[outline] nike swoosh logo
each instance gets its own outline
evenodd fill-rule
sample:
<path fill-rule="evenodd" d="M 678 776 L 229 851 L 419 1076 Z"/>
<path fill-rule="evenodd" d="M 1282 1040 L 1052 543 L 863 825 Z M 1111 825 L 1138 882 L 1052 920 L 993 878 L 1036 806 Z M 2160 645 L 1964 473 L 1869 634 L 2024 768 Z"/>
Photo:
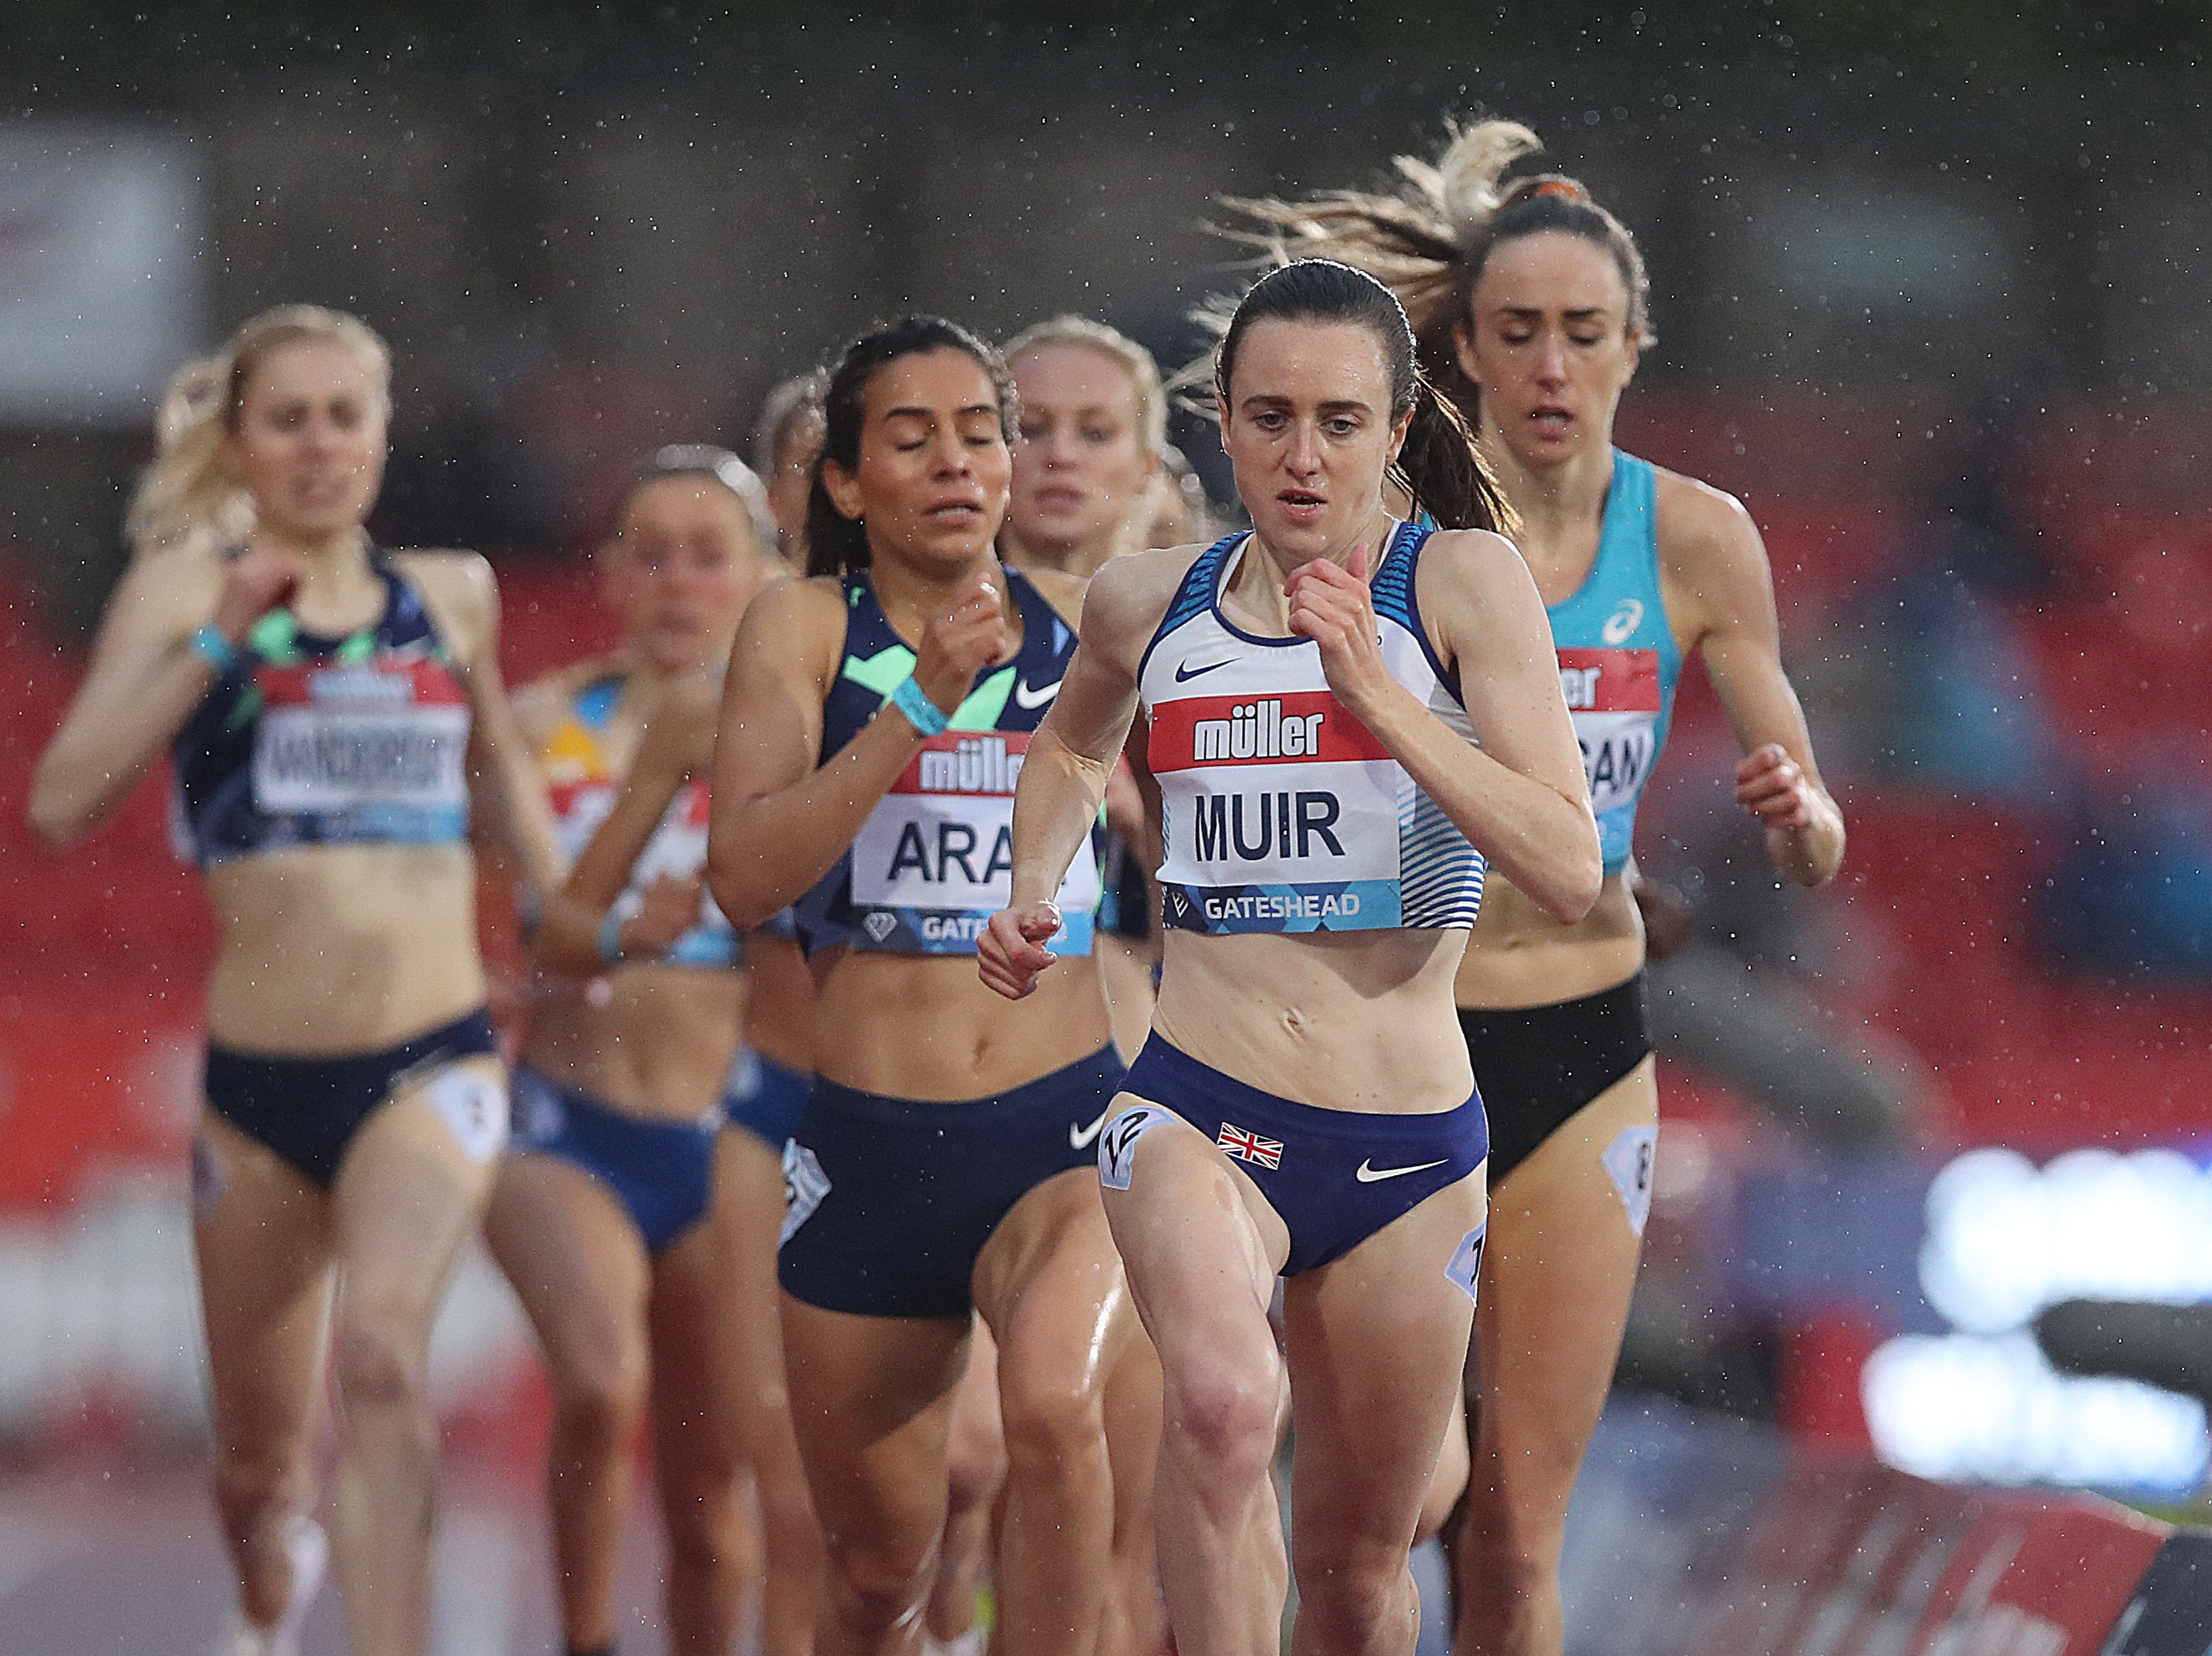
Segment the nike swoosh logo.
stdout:
<path fill-rule="evenodd" d="M 1182 682 L 1229 664 L 1237 658 L 1231 658 L 1194 668 L 1190 667 L 1186 664 L 1178 664 L 1175 676 L 1176 682 Z"/>
<path fill-rule="evenodd" d="M 1024 709 L 1033 709 L 1045 705 L 1055 699 L 1063 681 L 1056 680 L 1047 685 L 1033 690 L 1025 681 L 1018 681 L 1013 694 L 1013 699 L 1018 706 Z"/>
<path fill-rule="evenodd" d="M 1426 1163 L 1387 1169 L 1373 1169 L 1370 1162 L 1364 1159 L 1354 1175 L 1359 1182 L 1369 1183 L 1380 1181 L 1445 1165 L 1450 1158 L 1443 1158 Z"/>
<path fill-rule="evenodd" d="M 1111 1110 L 1109 1104 L 1109 1109 L 1104 1112 L 1086 1128 L 1079 1128 L 1071 1123 L 1068 1131 L 1069 1142 L 1073 1149 L 1080 1150 L 1087 1148 L 1096 1138 L 1105 1125 Z"/>

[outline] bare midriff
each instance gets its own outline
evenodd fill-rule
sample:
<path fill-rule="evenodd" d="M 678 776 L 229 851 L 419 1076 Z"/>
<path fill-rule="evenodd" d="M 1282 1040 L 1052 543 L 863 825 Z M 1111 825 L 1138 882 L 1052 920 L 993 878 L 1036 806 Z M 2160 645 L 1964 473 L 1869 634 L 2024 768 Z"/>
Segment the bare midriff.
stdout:
<path fill-rule="evenodd" d="M 918 955 L 843 949 L 826 966 L 814 1010 L 816 1067 L 823 1078 L 858 1090 L 922 1101 L 957 1101 L 991 1097 L 1032 1082 L 1090 1056 L 1110 1041 L 1111 1033 L 1100 970 L 1095 956 L 1069 956 L 1048 969 L 1029 998 L 1012 1004 L 982 984 L 974 955 Z"/>
<path fill-rule="evenodd" d="M 550 1078 L 582 1090 L 629 1113 L 656 1119 L 693 1120 L 720 1101 L 739 1041 L 745 1010 L 746 983 L 741 973 L 726 968 L 676 966 L 647 962 L 626 966 L 598 980 L 546 980 L 523 1054 L 525 1061 Z"/>
<path fill-rule="evenodd" d="M 1455 980 L 1457 1004 L 1480 1010 L 1512 1010 L 1558 1004 L 1599 992 L 1632 978 L 1644 962 L 1644 934 L 1641 918 L 1624 872 L 1607 877 L 1594 908 L 1576 925 L 1562 925 L 1494 870 L 1486 886 L 1481 909 Z"/>
<path fill-rule="evenodd" d="M 1163 978 L 1154 1026 L 1161 1037 L 1191 1057 L 1237 1080 L 1296 1102 L 1347 1111 L 1401 1114 L 1439 1113 L 1462 1105 L 1474 1091 L 1468 1051 L 1454 1016 L 1453 973 L 1468 934 L 1463 930 L 1385 930 L 1361 932 L 1212 936 L 1171 929 L 1165 935 Z"/>
<path fill-rule="evenodd" d="M 484 1004 L 487 989 L 476 935 L 474 860 L 464 846 L 365 844 L 305 846 L 239 858 L 207 870 L 207 887 L 219 921 L 219 953 L 207 996 L 210 1040 L 236 1050 L 276 1056 L 326 1057 L 378 1052 L 428 1032 Z"/>

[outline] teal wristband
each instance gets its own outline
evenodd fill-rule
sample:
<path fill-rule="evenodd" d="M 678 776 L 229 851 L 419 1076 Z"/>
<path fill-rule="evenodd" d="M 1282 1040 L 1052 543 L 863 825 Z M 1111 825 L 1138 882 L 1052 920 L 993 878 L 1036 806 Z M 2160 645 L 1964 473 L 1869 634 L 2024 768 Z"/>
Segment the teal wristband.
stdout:
<path fill-rule="evenodd" d="M 900 712 L 923 737 L 931 737 L 941 734 L 949 728 L 950 719 L 922 690 L 915 678 L 910 675 L 894 689 L 889 699 L 890 703 Z"/>
<path fill-rule="evenodd" d="M 599 923 L 597 932 L 598 953 L 602 962 L 609 966 L 616 966 L 623 962 L 625 956 L 620 940 L 623 917 L 615 909 L 610 909 Z"/>
<path fill-rule="evenodd" d="M 218 675 L 228 673 L 239 663 L 239 652 L 228 639 L 210 622 L 201 625 L 191 636 L 190 645 L 191 650 L 211 665 Z"/>

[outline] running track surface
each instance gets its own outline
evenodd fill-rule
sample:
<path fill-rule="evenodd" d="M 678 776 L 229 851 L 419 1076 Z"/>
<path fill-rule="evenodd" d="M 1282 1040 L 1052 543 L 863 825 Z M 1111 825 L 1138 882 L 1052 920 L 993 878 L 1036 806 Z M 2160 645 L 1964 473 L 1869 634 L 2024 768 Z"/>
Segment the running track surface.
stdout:
<path fill-rule="evenodd" d="M 234 1599 L 202 1474 L 192 1469 L 137 1473 L 90 1463 L 28 1474 L 0 1472 L 0 1656 L 205 1656 L 216 1649 Z M 537 1484 L 507 1474 L 449 1471 L 444 1495 L 431 1656 L 537 1656 L 559 1648 L 543 1507 Z M 666 1656 L 655 1625 L 659 1549 L 653 1526 L 641 1507 L 624 1545 L 623 1656 Z M 308 1622 L 302 1656 L 343 1656 L 346 1647 L 336 1593 L 326 1586 Z M 1421 1656 L 1443 1656 L 1445 1647 L 1434 1549 L 1415 1559 L 1425 1608 Z"/>

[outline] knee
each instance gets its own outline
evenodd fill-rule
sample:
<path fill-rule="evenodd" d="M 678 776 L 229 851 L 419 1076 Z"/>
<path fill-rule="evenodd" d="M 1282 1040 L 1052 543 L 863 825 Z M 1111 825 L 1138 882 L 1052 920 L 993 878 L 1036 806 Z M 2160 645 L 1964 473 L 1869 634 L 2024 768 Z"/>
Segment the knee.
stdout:
<path fill-rule="evenodd" d="M 227 1531 L 234 1536 L 249 1535 L 299 1501 L 306 1477 L 306 1462 L 283 1456 L 252 1458 L 227 1453 L 216 1466 L 213 1484 L 216 1501 Z"/>
<path fill-rule="evenodd" d="M 611 1340 L 589 1351 L 565 1354 L 554 1369 L 556 1417 L 562 1436 L 572 1444 L 588 1444 L 611 1449 L 627 1446 L 647 1406 L 649 1382 L 649 1362 L 641 1341 Z"/>
<path fill-rule="evenodd" d="M 1184 1452 L 1214 1465 L 1223 1476 L 1245 1480 L 1264 1475 L 1273 1460 L 1281 1387 L 1279 1368 L 1273 1361 L 1238 1364 L 1208 1362 L 1169 1376 L 1164 1406 L 1168 1440 Z"/>
<path fill-rule="evenodd" d="M 672 1562 L 680 1567 L 702 1568 L 726 1565 L 748 1575 L 757 1573 L 759 1546 L 758 1532 L 746 1521 L 738 1472 L 732 1467 L 719 1472 L 712 1469 L 684 1470 L 659 1474 L 661 1504 Z"/>
<path fill-rule="evenodd" d="M 1413 1582 L 1406 1547 L 1370 1544 L 1334 1544 L 1325 1538 L 1295 1545 L 1295 1574 L 1302 1618 L 1311 1617 L 1328 1631 L 1321 1643 L 1323 1647 L 1366 1648 L 1397 1620 L 1407 1623 L 1407 1646 L 1419 1616 L 1418 1592 Z"/>
<path fill-rule="evenodd" d="M 1070 1471 L 1091 1458 L 1104 1458 L 1103 1404 L 1097 1386 L 1086 1384 L 1080 1374 L 1017 1373 L 1002 1379 L 1000 1406 L 1006 1444 L 996 1471 Z"/>
<path fill-rule="evenodd" d="M 362 1306 L 345 1313 L 334 1342 L 334 1368 L 339 1391 L 349 1407 L 427 1408 L 427 1331 L 413 1325 L 410 1318 Z"/>
<path fill-rule="evenodd" d="M 934 1548 L 909 1550 L 878 1545 L 833 1542 L 829 1550 L 831 1581 L 839 1605 L 839 1618 L 855 1643 L 872 1648 L 903 1626 L 921 1626 L 933 1576 Z"/>

